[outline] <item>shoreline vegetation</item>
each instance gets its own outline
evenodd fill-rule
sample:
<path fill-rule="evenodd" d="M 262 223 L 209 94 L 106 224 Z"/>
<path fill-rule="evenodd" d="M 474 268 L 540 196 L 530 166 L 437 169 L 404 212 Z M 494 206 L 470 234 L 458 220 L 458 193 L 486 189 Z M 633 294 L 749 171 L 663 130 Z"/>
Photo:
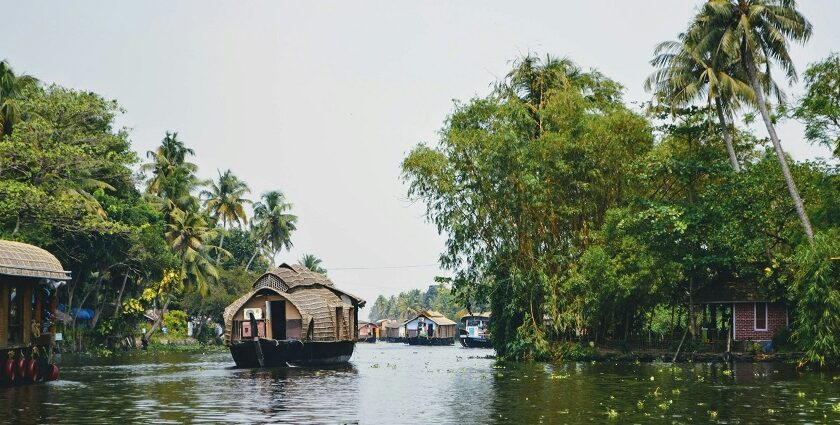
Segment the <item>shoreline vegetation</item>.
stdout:
<path fill-rule="evenodd" d="M 447 240 L 439 262 L 451 277 L 436 279 L 432 296 L 417 291 L 375 301 L 379 318 L 398 318 L 425 305 L 448 311 L 492 311 L 491 337 L 500 360 L 549 360 L 587 350 L 588 343 L 650 341 L 679 346 L 684 354 L 708 340 L 729 350 L 736 308 L 702 302 L 702 295 L 733 283 L 748 287 L 746 299 L 783 307 L 791 328 L 772 335 L 774 350 L 797 352 L 801 366 L 840 367 L 840 117 L 840 55 L 831 52 L 804 71 L 804 93 L 784 97 L 783 84 L 797 81 L 797 65 L 791 61 L 790 44 L 805 44 L 814 30 L 792 0 L 711 0 L 698 3 L 695 15 L 674 41 L 665 41 L 652 51 L 651 76 L 644 83 L 652 99 L 640 105 L 624 101 L 624 86 L 594 68 L 586 68 L 570 59 L 529 54 L 513 60 L 510 71 L 484 95 L 457 102 L 443 123 L 438 143 L 415 146 L 400 164 L 409 199 L 425 204 L 427 218 Z M 297 223 L 292 204 L 279 189 L 256 195 L 231 169 L 200 176 L 196 153 L 176 132 L 165 132 L 158 148 L 144 153 L 133 151 L 129 129 L 116 127 L 116 117 L 127 112 L 115 101 L 92 92 L 45 83 L 15 70 L 6 59 L 0 62 L 0 238 L 34 244 L 54 253 L 73 277 L 58 290 L 60 317 L 55 317 L 65 351 L 106 350 L 152 346 L 166 327 L 166 338 L 183 338 L 190 333 L 203 344 L 218 342 L 214 325 L 222 323 L 223 308 L 243 293 L 283 250 L 290 250 Z M 804 140 L 831 148 L 833 158 L 796 161 L 786 155 L 774 127 L 779 121 L 796 119 L 805 125 Z M 306 254 L 299 263 L 326 273 L 319 258 Z M 754 331 L 767 328 L 767 314 L 762 325 L 752 315 Z M 747 342 L 741 351 L 760 352 Z"/>
<path fill-rule="evenodd" d="M 840 366 L 840 217 L 840 127 L 836 118 L 840 115 L 840 60 L 835 52 L 805 70 L 805 93 L 786 98 L 782 84 L 796 82 L 798 75 L 789 51 L 791 44 L 805 44 L 814 30 L 792 0 L 713 0 L 701 2 L 684 32 L 652 50 L 652 73 L 645 83 L 653 99 L 641 105 L 624 102 L 622 85 L 596 70 L 579 65 L 571 59 L 529 54 L 514 61 L 509 72 L 485 95 L 455 102 L 435 144 L 418 144 L 405 158 L 401 167 L 410 199 L 427 205 L 426 217 L 447 240 L 440 264 L 451 272 L 452 292 L 461 306 L 487 305 L 493 314 L 490 329 L 499 358 L 507 360 L 551 360 L 564 344 L 580 341 L 654 341 L 698 344 L 707 337 L 723 351 L 753 351 L 753 341 L 772 341 L 772 350 L 793 346 L 801 366 L 827 368 Z M 775 130 L 776 122 L 793 118 L 806 124 L 805 140 L 831 148 L 834 158 L 796 161 L 786 155 Z"/>

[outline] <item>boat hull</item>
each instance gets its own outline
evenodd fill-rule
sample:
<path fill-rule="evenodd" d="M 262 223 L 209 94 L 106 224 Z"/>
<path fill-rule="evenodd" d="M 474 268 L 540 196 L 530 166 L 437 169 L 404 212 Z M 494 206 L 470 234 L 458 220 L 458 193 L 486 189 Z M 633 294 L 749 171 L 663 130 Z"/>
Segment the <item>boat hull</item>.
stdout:
<path fill-rule="evenodd" d="M 368 336 L 370 337 L 364 337 L 358 338 L 357 342 L 372 343 L 376 343 L 376 337 L 372 336 Z"/>
<path fill-rule="evenodd" d="M 454 345 L 454 338 L 437 338 L 411 337 L 409 338 L 405 338 L 405 342 L 406 342 L 410 345 L 442 346 Z"/>
<path fill-rule="evenodd" d="M 492 342 L 490 340 L 483 338 L 478 338 L 466 336 L 461 336 L 460 341 L 461 345 L 466 348 L 493 348 Z"/>
<path fill-rule="evenodd" d="M 297 340 L 276 340 L 260 338 L 256 341 L 242 341 L 231 344 L 229 348 L 236 366 L 242 368 L 300 366 L 310 366 L 337 365 L 349 362 L 354 350 L 354 341 L 314 342 L 305 342 Z"/>

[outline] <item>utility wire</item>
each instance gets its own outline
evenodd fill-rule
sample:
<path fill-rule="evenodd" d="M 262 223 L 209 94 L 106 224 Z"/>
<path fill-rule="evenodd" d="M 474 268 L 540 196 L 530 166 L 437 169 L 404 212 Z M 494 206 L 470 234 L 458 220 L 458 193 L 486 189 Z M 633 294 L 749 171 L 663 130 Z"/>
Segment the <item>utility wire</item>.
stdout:
<path fill-rule="evenodd" d="M 371 270 L 394 269 L 421 268 L 430 267 L 438 267 L 438 264 L 423 264 L 421 265 L 414 265 L 392 266 L 383 266 L 361 267 L 332 267 L 328 268 L 328 271 L 339 270 Z"/>

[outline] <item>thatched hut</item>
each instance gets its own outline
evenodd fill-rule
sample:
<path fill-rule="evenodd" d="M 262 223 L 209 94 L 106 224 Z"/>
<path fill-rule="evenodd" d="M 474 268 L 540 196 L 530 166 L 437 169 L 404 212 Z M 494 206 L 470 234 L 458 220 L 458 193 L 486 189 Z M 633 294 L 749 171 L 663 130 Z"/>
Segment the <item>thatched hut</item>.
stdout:
<path fill-rule="evenodd" d="M 289 265 L 285 263 L 258 278 L 250 291 L 232 303 L 224 311 L 225 327 L 224 339 L 239 366 L 276 365 L 283 363 L 330 363 L 347 361 L 352 354 L 358 320 L 358 309 L 364 306 L 365 300 L 339 289 L 325 276 L 298 265 Z M 255 343 L 260 341 L 263 345 L 275 347 L 269 350 L 259 348 Z"/>

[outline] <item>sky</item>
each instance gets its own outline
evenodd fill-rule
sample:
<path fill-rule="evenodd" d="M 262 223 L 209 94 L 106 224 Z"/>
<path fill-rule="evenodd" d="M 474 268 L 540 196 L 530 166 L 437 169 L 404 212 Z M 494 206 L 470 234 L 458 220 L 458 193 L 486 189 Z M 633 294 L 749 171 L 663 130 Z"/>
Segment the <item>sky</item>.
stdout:
<path fill-rule="evenodd" d="M 29 73 L 44 82 L 95 92 L 117 101 L 126 110 L 117 123 L 129 129 L 133 146 L 141 155 L 157 146 L 166 131 L 177 131 L 180 138 L 196 151 L 200 177 L 209 178 L 228 168 L 252 187 L 252 200 L 267 190 L 283 190 L 299 218 L 293 249 L 278 256 L 278 262 L 295 262 L 305 253 L 317 255 L 338 287 L 368 299 L 370 306 L 379 294 L 390 295 L 432 284 L 434 277 L 447 275 L 435 265 L 446 240 L 424 219 L 425 206 L 408 201 L 399 163 L 418 142 L 434 144 L 454 101 L 488 94 L 491 84 L 506 74 L 513 59 L 529 53 L 570 57 L 585 69 L 595 68 L 624 85 L 627 102 L 649 101 L 642 83 L 652 70 L 648 62 L 657 43 L 675 38 L 693 15 L 701 0 L 585 1 L 435 1 L 413 2 L 375 1 L 332 2 L 230 1 L 63 1 L 3 2 L 5 42 L 0 54 L 19 73 Z M 800 9 L 816 28 L 808 45 L 791 47 L 798 70 L 840 48 L 840 0 L 800 0 Z M 805 143 L 801 123 L 785 122 L 778 129 L 786 150 L 799 160 L 829 156 L 828 150 Z M 801 93 L 801 84 L 787 88 L 789 96 Z"/>

